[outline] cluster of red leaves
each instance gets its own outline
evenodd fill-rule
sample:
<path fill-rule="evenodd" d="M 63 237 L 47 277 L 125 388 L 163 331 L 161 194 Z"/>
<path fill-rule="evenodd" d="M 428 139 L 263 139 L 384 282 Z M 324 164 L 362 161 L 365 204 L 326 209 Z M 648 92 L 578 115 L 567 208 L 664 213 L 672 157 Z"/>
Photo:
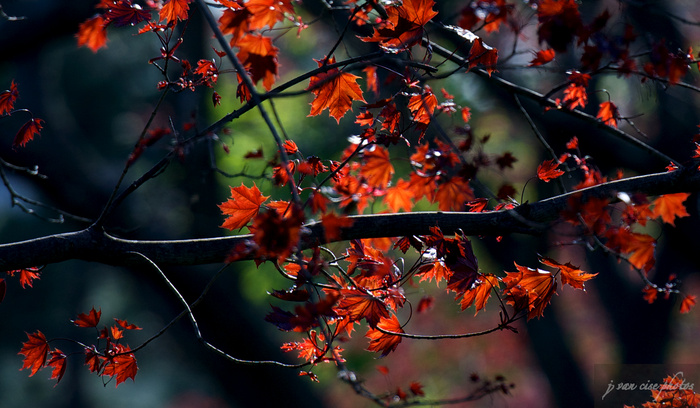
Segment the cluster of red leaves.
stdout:
<path fill-rule="evenodd" d="M 398 5 L 392 5 L 386 9 L 387 18 L 382 21 L 379 26 L 374 28 L 373 36 L 364 38 L 363 41 L 370 42 L 377 42 L 384 49 L 391 52 L 399 52 L 407 49 L 421 41 L 424 33 L 424 26 L 438 14 L 433 8 L 436 3 L 432 0 L 406 0 Z"/>
<path fill-rule="evenodd" d="M 23 147 L 37 135 L 39 134 L 43 127 L 43 120 L 41 119 L 32 117 L 32 118 L 20 127 L 13 140 L 13 148 Z M 14 105 L 19 96 L 18 86 L 13 79 L 10 86 L 10 89 L 0 93 L 0 116 L 10 116 L 14 113 L 20 111 L 24 111 L 32 113 L 25 109 L 15 110 Z"/>
<path fill-rule="evenodd" d="M 667 376 L 659 388 L 651 390 L 651 400 L 641 405 L 642 408 L 663 408 L 668 407 L 691 408 L 697 408 L 700 404 L 700 394 L 694 392 L 692 383 L 688 383 L 682 375 L 675 374 Z M 623 408 L 635 408 L 635 406 L 624 405 Z"/>
<path fill-rule="evenodd" d="M 92 373 L 96 373 L 100 376 L 112 378 L 116 377 L 116 387 L 130 377 L 134 381 L 138 368 L 135 357 L 128 345 L 119 344 L 119 340 L 123 338 L 123 330 L 142 330 L 137 325 L 129 324 L 126 320 L 114 319 L 116 324 L 110 327 L 105 327 L 98 331 L 98 340 L 106 340 L 106 345 L 100 349 L 97 345 L 85 346 L 84 351 L 85 358 L 84 362 Z M 31 377 L 44 367 L 53 367 L 51 379 L 56 379 L 58 384 L 65 373 L 67 355 L 57 348 L 51 350 L 49 343 L 53 340 L 47 340 L 41 330 L 31 334 L 27 334 L 28 340 L 24 342 L 21 350 L 18 354 L 24 355 L 23 365 L 21 369 L 31 369 Z M 101 317 L 101 311 L 97 311 L 93 308 L 87 313 L 81 313 L 73 322 L 77 327 L 88 328 L 97 328 Z"/>

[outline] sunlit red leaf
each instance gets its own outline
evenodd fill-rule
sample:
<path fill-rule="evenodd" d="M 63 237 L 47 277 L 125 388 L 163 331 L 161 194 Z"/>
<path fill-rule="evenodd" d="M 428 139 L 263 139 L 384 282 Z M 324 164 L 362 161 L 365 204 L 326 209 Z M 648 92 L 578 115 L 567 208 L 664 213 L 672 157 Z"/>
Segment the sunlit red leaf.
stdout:
<path fill-rule="evenodd" d="M 469 289 L 465 292 L 460 304 L 462 310 L 464 310 L 474 304 L 475 304 L 475 316 L 482 309 L 484 308 L 493 288 L 498 288 L 499 281 L 495 275 L 489 274 L 481 275 Z"/>
<path fill-rule="evenodd" d="M 10 89 L 0 93 L 0 115 L 3 115 L 13 110 L 15 101 L 19 96 L 17 85 L 13 79 L 10 86 Z"/>
<path fill-rule="evenodd" d="M 258 214 L 260 205 L 270 197 L 263 196 L 255 184 L 251 189 L 242 184 L 240 187 L 231 187 L 231 198 L 227 201 L 219 205 L 219 207 L 223 214 L 229 216 L 220 227 L 233 230 L 242 228 L 254 217 Z"/>
<path fill-rule="evenodd" d="M 368 66 L 362 70 L 365 73 L 366 77 L 367 90 L 378 94 L 379 90 L 377 73 L 376 70 L 377 70 L 376 66 Z"/>
<path fill-rule="evenodd" d="M 466 203 L 473 200 L 475 197 L 473 191 L 466 180 L 456 176 L 438 185 L 438 188 L 433 201 L 438 203 L 438 208 L 442 211 L 462 211 Z"/>
<path fill-rule="evenodd" d="M 681 303 L 680 312 L 681 313 L 689 313 L 691 309 L 695 306 L 696 302 L 696 296 L 690 295 L 686 295 L 688 296 L 685 296 Z"/>
<path fill-rule="evenodd" d="M 575 288 L 584 290 L 584 282 L 590 280 L 598 274 L 593 274 L 587 273 L 567 262 L 566 264 L 561 264 L 550 258 L 540 257 L 540 262 L 551 267 L 559 269 L 562 281 L 562 284 L 567 284 Z"/>
<path fill-rule="evenodd" d="M 588 100 L 586 88 L 590 79 L 590 75 L 581 73 L 576 71 L 569 75 L 569 81 L 571 82 L 564 92 L 563 105 L 572 110 L 579 106 L 582 108 L 586 106 Z"/>
<path fill-rule="evenodd" d="M 13 148 L 24 147 L 27 142 L 33 140 L 34 136 L 39 134 L 43 126 L 42 127 L 43 120 L 36 118 L 32 118 L 21 127 L 17 133 L 13 141 Z"/>
<path fill-rule="evenodd" d="M 385 188 L 388 184 L 394 172 L 394 168 L 391 163 L 389 156 L 389 151 L 384 147 L 375 145 L 373 150 L 365 150 L 363 154 L 363 159 L 364 163 L 360 170 L 360 174 L 366 178 L 369 185 L 376 188 Z"/>
<path fill-rule="evenodd" d="M 398 6 L 387 7 L 386 10 L 388 17 L 382 26 L 376 28 L 372 37 L 367 38 L 363 38 L 363 41 L 372 42 L 379 42 L 382 46 L 391 51 L 397 52 L 413 45 L 421 40 L 423 32 L 423 27 L 434 17 L 439 13 L 431 9 L 436 3 L 432 0 L 405 0 Z"/>
<path fill-rule="evenodd" d="M 125 320 L 114 318 L 114 319 L 118 325 L 127 330 L 141 330 L 141 328 L 134 324 L 130 324 Z"/>
<path fill-rule="evenodd" d="M 410 188 L 410 182 L 403 180 L 399 180 L 396 186 L 393 186 L 388 188 L 384 197 L 384 202 L 392 212 L 398 212 L 401 208 L 405 211 L 411 211 L 413 204 L 412 200 L 413 198 L 413 193 Z"/>
<path fill-rule="evenodd" d="M 278 72 L 279 65 L 277 59 L 279 49 L 272 45 L 272 41 L 269 37 L 265 37 L 261 35 L 247 35 L 235 44 L 240 50 L 237 55 L 241 62 L 250 73 L 253 83 L 257 84 L 261 79 L 264 87 L 268 92 L 272 87 Z"/>
<path fill-rule="evenodd" d="M 101 16 L 96 16 L 80 24 L 78 32 L 76 35 L 78 42 L 78 46 L 85 46 L 89 48 L 94 52 L 95 52 L 106 45 L 107 38 L 106 34 L 105 19 Z"/>
<path fill-rule="evenodd" d="M 565 172 L 556 168 L 560 165 L 553 159 L 549 159 L 540 164 L 537 169 L 537 175 L 539 179 L 548 182 L 559 177 L 565 173 Z"/>
<path fill-rule="evenodd" d="M 412 394 L 416 396 L 424 396 L 425 394 L 423 390 L 423 385 L 420 383 L 415 381 L 410 383 L 409 388 Z"/>
<path fill-rule="evenodd" d="M 102 375 L 112 377 L 116 376 L 116 386 L 124 382 L 129 378 L 133 381 L 138 370 L 137 362 L 129 347 L 128 346 L 116 345 L 114 350 L 116 355 L 108 360 L 103 369 Z"/>
<path fill-rule="evenodd" d="M 237 42 L 247 34 L 250 29 L 250 21 L 251 13 L 247 8 L 241 7 L 240 9 L 234 10 L 230 8 L 225 9 L 219 20 L 219 27 L 224 35 L 233 35 L 230 41 L 232 46 L 237 46 Z"/>
<path fill-rule="evenodd" d="M 143 10 L 139 5 L 135 5 L 128 1 L 117 1 L 112 4 L 104 15 L 108 22 L 114 26 L 117 27 L 128 25 L 135 25 L 142 21 L 151 21 L 151 15 L 150 11 Z"/>
<path fill-rule="evenodd" d="M 401 336 L 386 334 L 377 329 L 370 328 L 365 336 L 371 340 L 367 351 L 381 352 L 383 357 L 394 351 L 402 340 Z M 377 327 L 389 332 L 396 333 L 404 333 L 404 332 L 395 314 L 387 317 L 382 317 L 381 321 L 377 324 Z"/>
<path fill-rule="evenodd" d="M 294 14 L 294 9 L 291 0 L 251 0 L 245 3 L 245 8 L 249 11 L 251 15 L 249 19 L 250 23 L 249 30 L 255 30 L 267 26 L 271 28 L 278 22 L 285 20 L 285 13 Z"/>
<path fill-rule="evenodd" d="M 22 288 L 26 288 L 28 286 L 33 287 L 33 279 L 39 279 L 40 275 L 39 268 L 33 267 L 28 268 L 10 271 L 6 272 L 11 276 L 13 276 L 17 273 L 21 274 L 20 275 L 20 283 Z"/>
<path fill-rule="evenodd" d="M 292 140 L 286 140 L 283 145 L 285 151 L 288 155 L 292 155 L 297 153 L 299 151 L 298 147 L 294 141 Z"/>
<path fill-rule="evenodd" d="M 552 49 L 548 49 L 546 50 L 541 50 L 536 53 L 535 52 L 535 56 L 528 66 L 538 66 L 546 64 L 550 62 L 554 59 L 555 55 L 555 51 Z"/>
<path fill-rule="evenodd" d="M 336 67 L 326 72 L 311 77 L 308 88 L 316 96 L 311 104 L 311 110 L 309 116 L 315 116 L 321 113 L 324 109 L 329 109 L 329 113 L 338 123 L 348 110 L 351 110 L 353 100 L 365 102 L 361 89 L 357 83 L 358 76 L 352 74 L 339 71 Z M 329 59 L 328 64 L 334 64 L 335 58 Z M 318 61 L 319 66 L 323 66 L 323 61 Z"/>
<path fill-rule="evenodd" d="M 343 289 L 340 291 L 341 297 L 335 309 L 339 316 L 345 316 L 351 321 L 358 321 L 365 318 L 371 327 L 375 327 L 380 320 L 389 317 L 389 313 L 386 306 L 383 301 L 376 297 L 368 290 L 354 289 Z"/>
<path fill-rule="evenodd" d="M 604 102 L 600 104 L 598 112 L 596 118 L 601 120 L 605 124 L 613 127 L 617 127 L 617 122 L 619 115 L 617 107 L 611 102 Z"/>
<path fill-rule="evenodd" d="M 26 369 L 31 369 L 31 372 L 29 376 L 33 376 L 40 369 L 45 365 L 49 350 L 49 346 L 46 338 L 40 330 L 32 334 L 27 333 L 28 339 L 23 345 L 22 350 L 17 354 L 21 354 L 25 356 L 21 370 Z"/>
<path fill-rule="evenodd" d="M 421 276 L 420 282 L 427 280 L 431 280 L 435 279 L 436 283 L 439 284 L 443 280 L 447 281 L 451 277 L 453 272 L 445 266 L 444 261 L 437 260 L 432 263 L 428 265 L 421 267 L 417 275 Z"/>
<path fill-rule="evenodd" d="M 469 63 L 468 65 L 469 69 L 476 67 L 477 65 L 481 65 L 490 75 L 495 71 L 498 58 L 498 50 L 484 43 L 480 38 L 476 38 L 473 43 L 468 55 Z"/>
<path fill-rule="evenodd" d="M 101 315 L 101 310 L 95 311 L 94 307 L 86 314 L 81 312 L 78 316 L 73 322 L 76 326 L 81 327 L 95 327 L 98 325 Z"/>
<path fill-rule="evenodd" d="M 546 306 L 550 301 L 553 294 L 556 293 L 556 280 L 553 275 L 546 271 L 521 266 L 515 263 L 518 272 L 506 272 L 507 276 L 503 278 L 503 282 L 507 285 L 506 294 L 507 303 L 511 305 L 517 310 L 528 310 L 528 320 L 536 317 L 541 317 Z"/>
<path fill-rule="evenodd" d="M 664 222 L 669 224 L 675 227 L 675 219 L 689 216 L 690 215 L 687 211 L 683 202 L 691 195 L 688 193 L 678 193 L 674 194 L 668 194 L 657 197 L 654 201 L 653 218 L 661 217 Z"/>
<path fill-rule="evenodd" d="M 436 108 L 438 104 L 437 98 L 427 86 L 425 90 L 422 94 L 413 95 L 409 100 L 408 107 L 413 115 L 413 121 L 427 125 L 429 124 Z"/>
<path fill-rule="evenodd" d="M 56 349 L 50 352 L 51 357 L 46 366 L 53 367 L 52 374 L 50 379 L 57 379 L 57 384 L 61 381 L 66 369 L 66 356 L 60 349 Z"/>
<path fill-rule="evenodd" d="M 177 19 L 182 21 L 187 20 L 188 16 L 189 4 L 190 0 L 167 0 L 163 5 L 162 9 L 160 10 L 159 17 L 161 21 L 165 20 L 169 24 L 173 24 L 177 23 Z"/>
<path fill-rule="evenodd" d="M 253 240 L 258 246 L 257 253 L 259 257 L 282 260 L 291 254 L 298 247 L 300 229 L 304 219 L 304 215 L 302 210 L 295 206 L 292 206 L 288 211 L 289 214 L 283 218 L 277 211 L 269 210 L 256 216 L 250 229 L 253 234 Z"/>

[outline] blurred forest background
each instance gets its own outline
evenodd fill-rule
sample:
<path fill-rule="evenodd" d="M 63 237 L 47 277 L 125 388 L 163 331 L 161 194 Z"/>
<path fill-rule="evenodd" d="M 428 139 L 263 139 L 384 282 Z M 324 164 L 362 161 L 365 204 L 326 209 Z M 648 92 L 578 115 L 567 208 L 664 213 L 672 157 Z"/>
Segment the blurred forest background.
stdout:
<path fill-rule="evenodd" d="M 679 315 L 675 300 L 647 304 L 642 298 L 642 281 L 612 258 L 577 247 L 559 246 L 547 237 L 510 236 L 498 244 L 493 238 L 473 239 L 481 269 L 496 272 L 537 263 L 536 254 L 554 254 L 599 275 L 586 286 L 586 293 L 561 288 L 542 318 L 518 323 L 520 333 L 500 332 L 487 336 L 439 343 L 404 340 L 396 352 L 379 361 L 364 350 L 367 340 L 358 335 L 344 346 L 349 365 L 378 394 L 421 381 L 429 398 L 457 397 L 471 390 L 470 374 L 491 377 L 501 374 L 516 385 L 510 396 L 496 395 L 465 406 L 586 407 L 601 395 L 592 387 L 594 364 L 700 364 L 700 314 Z M 128 335 L 128 344 L 135 346 L 160 329 L 182 310 L 177 300 L 152 269 L 124 268 L 74 261 L 47 266 L 33 288 L 22 290 L 16 280 L 10 281 L 6 299 L 0 306 L 0 407 L 156 407 L 319 406 L 352 407 L 371 405 L 335 378 L 333 366 L 320 370 L 320 384 L 297 376 L 297 371 L 273 367 L 237 366 L 202 348 L 192 333 L 191 325 L 184 319 L 136 357 L 140 368 L 135 382 L 128 381 L 116 389 L 82 367 L 82 356 L 69 357 L 67 374 L 56 388 L 47 369 L 28 379 L 17 354 L 26 335 L 40 328 L 47 336 L 89 339 L 92 334 L 71 325 L 70 320 L 94 307 L 102 309 L 104 319 L 120 317 L 145 329 Z M 76 46 L 77 25 L 93 15 L 95 1 L 5 0 L 0 3 L 7 14 L 27 17 L 18 23 L 0 19 L 0 87 L 5 90 L 13 79 L 20 85 L 20 103 L 46 122 L 41 137 L 16 151 L 10 146 L 15 131 L 27 118 L 3 118 L 0 124 L 0 158 L 17 166 L 37 167 L 45 180 L 5 169 L 13 188 L 23 195 L 87 219 L 98 217 L 143 126 L 159 98 L 160 73 L 146 62 L 161 54 L 155 35 L 135 36 L 136 29 L 110 29 L 108 47 L 96 53 Z M 227 155 L 216 141 L 202 142 L 127 199 L 107 227 L 119 236 L 137 239 L 175 239 L 222 236 L 222 217 L 216 205 L 226 200 L 231 186 L 250 179 L 225 177 L 212 166 L 232 175 L 242 172 L 270 177 L 263 160 L 242 165 L 242 155 L 261 148 L 268 160 L 275 152 L 274 141 L 253 111 L 231 125 L 230 134 L 219 135 L 232 151 Z M 240 358 L 297 361 L 295 355 L 281 353 L 280 343 L 294 340 L 263 320 L 269 309 L 268 291 L 286 288 L 273 268 L 242 261 L 230 267 L 196 311 L 204 335 L 214 344 Z M 485 149 L 493 154 L 511 150 L 519 161 L 503 174 L 484 175 L 484 183 L 508 178 L 530 201 L 553 194 L 553 186 L 526 182 L 545 155 L 511 97 L 473 74 L 456 74 L 433 88 L 445 87 L 462 105 L 471 107 L 473 134 L 492 136 Z M 645 141 L 674 158 L 687 159 L 694 148 L 691 142 L 700 121 L 700 92 L 617 76 L 612 73 L 594 77 L 590 89 L 606 89 L 624 116 L 636 116 L 635 123 L 648 136 Z M 621 9 L 647 46 L 664 37 L 669 49 L 700 49 L 700 5 L 694 1 L 584 1 L 579 5 L 586 22 L 607 8 L 615 18 Z M 623 169 L 626 176 L 665 167 L 647 154 L 566 116 L 553 114 L 538 124 L 558 152 L 572 136 L 579 136 L 582 152 L 593 157 L 605 175 Z M 308 119 L 310 95 L 274 101 L 286 130 L 304 153 L 337 160 L 348 136 L 360 129 L 347 117 L 337 126 L 326 114 Z M 678 220 L 675 228 L 658 229 L 656 276 L 660 282 L 672 272 L 680 277 L 687 293 L 700 294 L 700 261 L 688 243 L 697 248 L 698 215 L 697 194 L 685 202 L 692 217 Z M 235 98 L 235 75 L 222 75 L 215 89 L 223 98 L 221 106 L 212 108 L 210 88 L 171 94 L 156 120 L 156 128 L 193 122 L 201 128 L 241 105 Z M 343 15 L 334 23 L 315 23 L 296 40 L 294 31 L 281 36 L 274 44 L 283 50 L 279 84 L 317 66 L 313 59 L 323 58 L 336 40 Z M 410 328 L 415 333 L 462 333 L 491 327 L 498 314 L 495 304 L 474 318 L 470 309 L 461 313 L 450 295 L 437 299 L 435 314 L 413 317 Z M 11 206 L 9 191 L 0 187 L 0 242 L 5 243 L 84 228 L 89 224 L 66 217 L 65 223 L 52 223 Z M 564 80 L 567 67 L 576 63 L 576 55 L 562 54 L 548 70 L 517 69 L 532 58 L 529 52 L 512 58 L 496 75 L 544 93 Z M 210 31 L 195 10 L 177 55 L 192 61 L 215 57 Z M 165 271 L 187 299 L 195 299 L 221 265 L 169 268 Z M 131 182 L 167 153 L 167 140 L 147 150 L 126 179 Z M 512 46 L 512 35 L 478 33 L 505 58 Z M 437 1 L 441 19 L 454 22 L 466 1 Z M 306 1 L 296 7 L 308 22 L 323 10 L 319 1 Z M 538 49 L 534 27 L 526 29 L 518 49 Z M 591 93 L 591 111 L 608 98 L 605 92 Z M 695 66 L 685 81 L 698 86 L 698 72 Z M 538 118 L 541 108 L 525 101 L 525 107 Z M 58 217 L 54 210 L 37 209 L 43 217 Z M 261 177 L 256 183 L 270 191 L 270 181 Z M 379 364 L 389 369 L 387 376 L 375 369 Z M 422 293 L 420 285 L 406 290 Z"/>

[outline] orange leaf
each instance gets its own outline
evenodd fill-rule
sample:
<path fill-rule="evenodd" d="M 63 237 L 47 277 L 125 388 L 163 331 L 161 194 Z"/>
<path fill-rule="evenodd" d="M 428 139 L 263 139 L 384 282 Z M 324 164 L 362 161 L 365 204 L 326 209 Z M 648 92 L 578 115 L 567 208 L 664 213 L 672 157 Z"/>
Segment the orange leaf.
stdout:
<path fill-rule="evenodd" d="M 443 261 L 437 260 L 431 264 L 421 267 L 419 273 L 417 273 L 421 275 L 420 283 L 425 280 L 430 280 L 435 279 L 437 284 L 442 280 L 448 281 L 452 275 L 453 271 L 446 267 Z"/>
<path fill-rule="evenodd" d="M 388 184 L 394 172 L 394 169 L 389 158 L 389 150 L 381 146 L 374 146 L 374 149 L 364 151 L 363 156 L 364 164 L 360 169 L 360 174 L 366 178 L 370 187 L 381 188 L 385 188 Z"/>
<path fill-rule="evenodd" d="M 495 275 L 487 274 L 479 277 L 474 283 L 469 290 L 466 291 L 460 305 L 462 310 L 464 310 L 473 304 L 475 304 L 475 317 L 480 310 L 484 308 L 493 288 L 497 288 L 499 283 L 498 279 Z"/>
<path fill-rule="evenodd" d="M 263 202 L 267 200 L 268 196 L 263 196 L 255 184 L 252 188 L 248 188 L 244 185 L 237 187 L 231 187 L 231 199 L 219 205 L 219 207 L 223 214 L 229 216 L 220 227 L 231 230 L 240 229 L 243 227 L 254 217 L 258 214 L 260 206 Z"/>
<path fill-rule="evenodd" d="M 498 58 L 498 50 L 483 43 L 482 38 L 476 38 L 473 43 L 468 56 L 469 61 L 468 68 L 470 69 L 478 65 L 482 65 L 490 76 L 495 70 Z"/>
<path fill-rule="evenodd" d="M 181 20 L 187 20 L 188 16 L 189 4 L 190 0 L 167 0 L 160 11 L 159 15 L 161 21 L 165 20 L 169 24 L 176 24 L 178 19 Z"/>
<path fill-rule="evenodd" d="M 463 211 L 466 202 L 472 201 L 475 197 L 473 191 L 467 182 L 459 176 L 455 176 L 443 183 L 439 184 L 437 191 L 434 197 L 434 202 L 438 202 L 438 208 L 442 211 Z"/>
<path fill-rule="evenodd" d="M 384 198 L 384 202 L 392 212 L 398 212 L 401 208 L 406 211 L 410 211 L 413 206 L 413 193 L 410 187 L 410 182 L 403 180 L 399 180 L 396 186 L 389 187 Z"/>
<path fill-rule="evenodd" d="M 49 346 L 45 336 L 40 330 L 32 334 L 27 333 L 28 341 L 24 342 L 21 351 L 17 354 L 21 354 L 25 356 L 21 370 L 27 368 L 31 369 L 30 377 L 34 375 L 40 369 L 45 365 L 49 350 Z"/>
<path fill-rule="evenodd" d="M 59 383 L 65 373 L 66 367 L 66 356 L 60 349 L 56 349 L 50 352 L 51 358 L 46 365 L 53 367 L 52 375 L 51 375 L 50 379 L 57 379 L 57 384 Z"/>
<path fill-rule="evenodd" d="M 352 322 L 365 318 L 371 327 L 376 327 L 379 321 L 389 317 L 389 313 L 385 304 L 379 299 L 366 290 L 354 289 L 340 289 L 341 298 L 334 309 L 340 316 L 346 316 Z"/>
<path fill-rule="evenodd" d="M 40 133 L 42 127 L 43 119 L 33 118 L 25 123 L 20 129 L 17 133 L 13 141 L 13 148 L 24 147 L 27 142 L 33 140 L 34 136 Z"/>
<path fill-rule="evenodd" d="M 619 117 L 618 108 L 611 102 L 604 102 L 599 105 L 600 107 L 598 112 L 596 118 L 601 120 L 604 124 L 617 128 L 617 120 Z"/>
<path fill-rule="evenodd" d="M 33 287 L 33 280 L 40 278 L 39 268 L 33 267 L 18 270 L 8 271 L 9 276 L 14 276 L 15 273 L 20 272 L 20 282 L 22 289 L 26 288 L 26 286 Z"/>
<path fill-rule="evenodd" d="M 549 159 L 551 160 L 546 160 L 538 166 L 537 170 L 537 174 L 538 178 L 546 182 L 548 182 L 559 177 L 566 172 L 557 169 L 559 163 L 553 159 Z"/>
<path fill-rule="evenodd" d="M 636 268 L 648 273 L 655 263 L 654 252 L 656 244 L 656 240 L 649 235 L 629 232 L 626 232 L 623 239 L 624 245 L 622 249 L 623 253 L 631 253 L 628 259 L 631 264 Z M 628 230 L 620 230 L 624 232 Z"/>
<path fill-rule="evenodd" d="M 552 49 L 548 49 L 546 50 L 542 50 L 535 53 L 535 56 L 528 66 L 538 66 L 546 64 L 550 62 L 554 59 L 555 55 L 555 51 Z"/>
<path fill-rule="evenodd" d="M 267 25 L 271 29 L 276 23 L 285 20 L 284 13 L 294 14 L 294 9 L 291 0 L 251 0 L 245 3 L 245 9 L 249 11 L 251 16 L 249 18 L 250 30 L 254 30 L 262 28 Z"/>
<path fill-rule="evenodd" d="M 304 220 L 304 215 L 302 210 L 293 205 L 288 211 L 288 215 L 284 218 L 275 211 L 267 211 L 256 216 L 250 229 L 253 234 L 253 240 L 258 246 L 257 255 L 268 258 L 282 260 L 292 253 L 298 245 L 301 226 Z"/>
<path fill-rule="evenodd" d="M 78 32 L 76 35 L 78 42 L 78 46 L 86 46 L 94 52 L 105 46 L 107 39 L 106 32 L 105 19 L 101 16 L 96 16 L 80 24 Z"/>
<path fill-rule="evenodd" d="M 362 91 L 356 81 L 361 77 L 348 73 L 342 72 L 335 68 L 327 72 L 311 77 L 308 88 L 316 96 L 311 104 L 311 110 L 309 116 L 315 116 L 321 113 L 324 109 L 329 109 L 329 114 L 339 123 L 340 120 L 352 106 L 352 101 L 355 100 L 366 102 L 363 97 Z M 329 58 L 328 64 L 335 64 L 335 58 Z M 318 61 L 319 67 L 324 65 L 322 61 Z"/>
<path fill-rule="evenodd" d="M 686 295 L 681 303 L 680 313 L 689 313 L 692 308 L 696 303 L 696 296 L 691 295 Z"/>
<path fill-rule="evenodd" d="M 438 105 L 437 99 L 428 86 L 424 92 L 424 93 L 412 96 L 409 100 L 408 107 L 413 115 L 413 121 L 427 125 L 429 124 L 435 110 Z"/>
<path fill-rule="evenodd" d="M 655 218 L 660 216 L 664 222 L 674 226 L 675 218 L 680 218 L 690 216 L 683 203 L 689 196 L 689 193 L 677 193 L 675 194 L 668 194 L 657 197 L 654 202 L 653 217 Z"/>
<path fill-rule="evenodd" d="M 401 336 L 386 334 L 377 329 L 370 328 L 366 335 L 370 340 L 368 351 L 382 352 L 382 357 L 387 355 L 396 349 L 398 345 L 402 340 Z M 396 333 L 404 333 L 404 332 L 396 316 L 391 314 L 391 317 L 383 317 L 377 325 L 377 327 L 389 332 Z"/>
<path fill-rule="evenodd" d="M 370 42 L 380 42 L 380 45 L 392 51 L 398 51 L 412 46 L 421 40 L 423 32 L 423 26 L 439 13 L 431 9 L 436 3 L 432 0 L 405 0 L 400 5 L 386 8 L 388 17 L 383 25 L 375 29 L 373 36 L 368 38 L 363 38 L 363 41 Z"/>
<path fill-rule="evenodd" d="M 546 271 L 521 266 L 515 263 L 518 272 L 506 272 L 507 276 L 503 278 L 503 282 L 507 284 L 506 293 L 507 303 L 511 305 L 517 310 L 528 310 L 528 320 L 537 317 L 543 316 L 543 310 L 550 301 L 552 296 L 556 291 L 557 284 L 553 275 Z"/>
<path fill-rule="evenodd" d="M 366 75 L 366 80 L 367 90 L 375 93 L 376 95 L 379 92 L 378 79 L 376 71 L 377 70 L 376 66 L 368 66 L 362 70 Z"/>
<path fill-rule="evenodd" d="M 568 109 L 572 110 L 579 106 L 583 108 L 588 102 L 586 88 L 590 79 L 590 74 L 583 74 L 577 71 L 575 71 L 569 75 L 570 85 L 565 90 L 563 103 Z"/>
<path fill-rule="evenodd" d="M 544 257 L 540 257 L 540 262 L 546 265 L 559 269 L 561 274 L 562 284 L 567 284 L 575 288 L 584 290 L 584 282 L 596 276 L 598 274 L 589 274 L 572 265 L 571 263 L 561 264 L 552 259 Z"/>
<path fill-rule="evenodd" d="M 127 330 L 142 330 L 141 328 L 134 324 L 130 324 L 125 320 L 119 320 L 121 319 L 114 318 L 114 319 L 118 325 Z"/>
<path fill-rule="evenodd" d="M 95 327 L 98 325 L 101 315 L 101 310 L 96 311 L 93 307 L 88 314 L 83 313 L 79 314 L 76 320 L 72 321 L 76 326 L 81 327 Z"/>
<path fill-rule="evenodd" d="M 13 80 L 11 83 L 10 89 L 0 93 L 0 115 L 3 115 L 13 110 L 15 101 L 19 97 L 19 93 L 17 88 L 17 84 Z"/>

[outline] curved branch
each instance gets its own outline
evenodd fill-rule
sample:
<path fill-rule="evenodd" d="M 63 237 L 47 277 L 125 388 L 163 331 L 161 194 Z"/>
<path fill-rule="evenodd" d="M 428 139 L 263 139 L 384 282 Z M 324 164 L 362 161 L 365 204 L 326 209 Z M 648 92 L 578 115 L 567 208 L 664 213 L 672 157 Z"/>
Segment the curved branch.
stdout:
<path fill-rule="evenodd" d="M 546 231 L 549 226 L 568 205 L 569 198 L 580 194 L 582 201 L 592 197 L 603 198 L 614 198 L 618 192 L 639 193 L 654 195 L 700 191 L 700 173 L 693 167 L 673 172 L 651 174 L 613 181 L 547 199 L 531 204 L 526 203 L 514 209 L 479 213 L 457 212 L 421 212 L 363 215 L 352 216 L 353 226 L 343 229 L 337 241 L 365 238 L 390 237 L 430 234 L 430 227 L 437 225 L 447 234 L 460 230 L 469 235 L 503 235 L 511 233 L 538 235 Z M 154 241 L 121 239 L 96 228 L 89 228 L 82 231 L 53 235 L 20 242 L 0 245 L 0 271 L 12 270 L 76 259 L 125 266 L 143 263 L 142 257 L 130 254 L 137 251 L 160 265 L 196 265 L 222 262 L 236 245 L 250 239 L 252 235 L 245 235 L 199 239 Z M 313 222 L 305 225 L 300 249 L 306 249 L 325 242 L 322 222 Z"/>

